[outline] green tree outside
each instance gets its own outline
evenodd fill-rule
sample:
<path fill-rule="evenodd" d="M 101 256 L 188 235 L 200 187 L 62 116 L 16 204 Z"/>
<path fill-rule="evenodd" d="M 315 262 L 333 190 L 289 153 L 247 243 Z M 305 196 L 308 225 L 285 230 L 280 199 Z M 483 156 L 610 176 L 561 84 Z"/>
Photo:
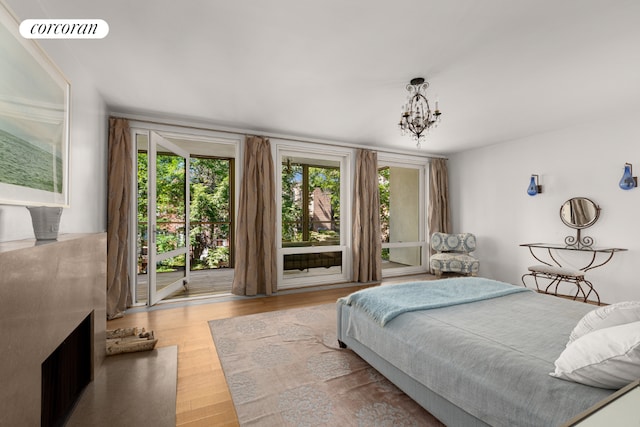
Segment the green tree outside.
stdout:
<path fill-rule="evenodd" d="M 225 241 L 229 244 L 230 232 L 230 182 L 231 160 L 227 159 L 191 157 L 190 162 L 190 217 L 191 229 L 188 236 L 191 249 L 191 269 L 229 267 L 229 248 L 216 247 L 217 243 Z M 160 154 L 157 157 L 156 171 L 158 232 L 156 238 L 157 249 L 160 254 L 185 245 L 184 213 L 185 161 L 179 156 Z M 148 160 L 146 152 L 139 152 L 137 176 L 138 182 L 137 214 L 138 220 L 138 248 L 145 248 L 148 244 Z M 158 271 L 169 271 L 185 267 L 184 257 L 176 257 L 165 261 L 158 267 Z"/>

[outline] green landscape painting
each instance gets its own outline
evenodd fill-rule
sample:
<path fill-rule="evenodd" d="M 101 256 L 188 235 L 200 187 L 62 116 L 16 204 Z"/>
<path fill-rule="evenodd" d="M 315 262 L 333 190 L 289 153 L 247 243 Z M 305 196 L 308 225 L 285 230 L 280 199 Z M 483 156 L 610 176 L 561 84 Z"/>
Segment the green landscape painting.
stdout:
<path fill-rule="evenodd" d="M 0 176 L 0 183 L 12 184 L 55 193 L 62 194 L 63 188 L 63 165 L 60 151 L 53 147 L 51 152 L 0 129 Z"/>
<path fill-rule="evenodd" d="M 69 102 L 70 86 L 68 81 L 35 40 L 23 38 L 18 31 L 19 23 L 0 0 L 0 205 L 8 204 L 30 206 L 36 205 L 69 206 L 68 154 L 69 150 Z"/>

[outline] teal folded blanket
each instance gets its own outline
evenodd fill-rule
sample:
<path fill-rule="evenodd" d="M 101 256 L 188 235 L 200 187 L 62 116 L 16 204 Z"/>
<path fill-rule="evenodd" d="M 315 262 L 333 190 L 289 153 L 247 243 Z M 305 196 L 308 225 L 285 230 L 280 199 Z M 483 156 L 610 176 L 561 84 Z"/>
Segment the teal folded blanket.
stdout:
<path fill-rule="evenodd" d="M 341 303 L 358 307 L 365 311 L 377 322 L 383 326 L 397 316 L 406 312 L 438 308 L 484 300 L 503 296 L 519 292 L 532 291 L 525 288 L 506 283 L 484 278 L 474 277 L 455 278 L 427 281 L 413 282 L 401 284 L 379 286 L 358 291 L 338 300 Z"/>

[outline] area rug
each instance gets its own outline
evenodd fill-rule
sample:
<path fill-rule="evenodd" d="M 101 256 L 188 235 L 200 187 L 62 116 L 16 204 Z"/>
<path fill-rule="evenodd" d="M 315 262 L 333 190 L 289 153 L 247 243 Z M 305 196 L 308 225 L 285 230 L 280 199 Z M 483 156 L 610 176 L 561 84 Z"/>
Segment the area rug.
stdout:
<path fill-rule="evenodd" d="M 312 307 L 292 309 L 211 321 L 209 323 L 214 341 L 232 397 L 241 426 L 394 426 L 444 426 L 349 349 L 339 349 L 336 336 L 336 304 L 326 304 Z"/>

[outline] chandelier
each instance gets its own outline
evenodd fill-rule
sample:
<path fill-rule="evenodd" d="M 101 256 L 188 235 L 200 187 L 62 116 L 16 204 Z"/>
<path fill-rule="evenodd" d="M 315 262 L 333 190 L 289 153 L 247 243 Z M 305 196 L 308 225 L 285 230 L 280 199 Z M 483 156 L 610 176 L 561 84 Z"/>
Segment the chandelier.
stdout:
<path fill-rule="evenodd" d="M 431 128 L 436 128 L 440 120 L 441 113 L 438 107 L 438 103 L 436 100 L 434 111 L 430 107 L 429 102 L 425 95 L 426 90 L 430 84 L 423 78 L 413 78 L 406 87 L 408 92 L 407 103 L 402 106 L 402 112 L 400 121 L 398 125 L 403 136 L 409 132 L 412 138 L 416 143 L 417 148 L 420 148 Z"/>

